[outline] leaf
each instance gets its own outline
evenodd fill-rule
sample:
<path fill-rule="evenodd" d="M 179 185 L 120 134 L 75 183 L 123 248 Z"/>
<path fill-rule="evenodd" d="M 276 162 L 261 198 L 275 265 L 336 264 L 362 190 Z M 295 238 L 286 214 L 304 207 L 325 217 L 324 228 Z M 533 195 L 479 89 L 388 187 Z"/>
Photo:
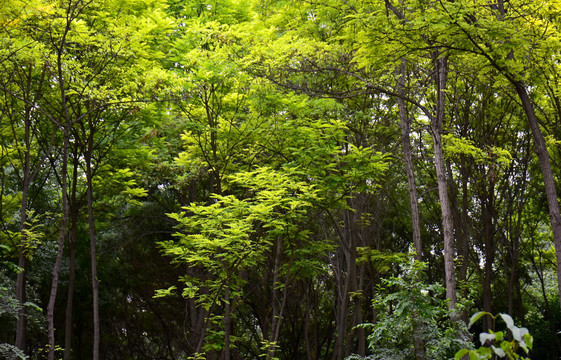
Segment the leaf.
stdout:
<path fill-rule="evenodd" d="M 511 316 L 507 314 L 501 313 L 500 315 L 503 320 L 506 324 L 509 329 L 512 330 L 514 326 L 514 322 Z"/>
<path fill-rule="evenodd" d="M 494 334 L 490 334 L 485 332 L 481 332 L 479 336 L 480 343 L 483 345 L 485 345 L 487 341 L 492 342 L 496 339 L 496 335 Z"/>
<path fill-rule="evenodd" d="M 153 297 L 154 298 L 159 298 L 171 295 L 174 291 L 175 290 L 177 289 L 176 286 L 172 286 L 167 289 L 158 289 Z"/>
<path fill-rule="evenodd" d="M 496 331 L 498 332 L 494 332 L 495 337 L 496 341 L 497 342 L 502 341 L 504 338 L 504 332 L 502 331 Z"/>
<path fill-rule="evenodd" d="M 469 359 L 472 360 L 479 360 L 480 358 L 480 357 L 477 352 L 473 351 L 470 351 L 469 354 Z"/>
<path fill-rule="evenodd" d="M 496 354 L 500 357 L 504 357 L 506 356 L 506 352 L 500 348 L 494 347 L 496 346 L 491 346 L 492 349 L 495 353 Z"/>
<path fill-rule="evenodd" d="M 468 327 L 468 329 L 478 320 L 485 315 L 488 315 L 492 317 L 494 316 L 491 313 L 483 311 L 481 311 L 472 315 L 469 322 Z"/>
<path fill-rule="evenodd" d="M 525 334 L 529 334 L 529 333 L 528 329 L 524 328 L 518 328 L 517 326 L 513 326 L 511 329 L 512 334 L 514 339 L 520 342 L 524 342 L 523 337 Z"/>
<path fill-rule="evenodd" d="M 523 336 L 526 346 L 530 351 L 533 347 L 533 336 L 529 334 L 524 334 Z M 525 349 L 527 353 L 529 352 L 527 351 L 529 350 Z"/>
<path fill-rule="evenodd" d="M 489 359 L 492 357 L 493 351 L 488 347 L 480 347 L 477 351 L 477 352 L 479 355 L 478 359 Z"/>
<path fill-rule="evenodd" d="M 455 355 L 455 360 L 461 360 L 464 356 L 470 352 L 470 350 L 466 349 L 460 349 Z"/>
<path fill-rule="evenodd" d="M 182 296 L 186 298 L 195 298 L 197 293 L 199 289 L 198 287 L 190 283 L 187 283 L 182 293 Z"/>

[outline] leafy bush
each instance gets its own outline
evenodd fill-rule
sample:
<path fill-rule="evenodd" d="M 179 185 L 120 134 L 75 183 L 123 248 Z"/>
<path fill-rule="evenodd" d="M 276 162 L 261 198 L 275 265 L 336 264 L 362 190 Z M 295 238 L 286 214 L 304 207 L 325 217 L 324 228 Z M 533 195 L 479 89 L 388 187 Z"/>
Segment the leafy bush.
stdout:
<path fill-rule="evenodd" d="M 435 284 L 428 284 L 422 281 L 426 265 L 420 261 L 413 264 L 404 266 L 401 276 L 383 280 L 379 295 L 373 302 L 373 306 L 379 315 L 375 324 L 362 324 L 361 326 L 372 331 L 368 337 L 368 343 L 371 354 L 364 359 L 404 360 L 417 358 L 415 352 L 423 352 L 426 359 L 443 359 L 452 358 L 457 349 L 468 345 L 467 330 L 463 322 L 451 320 L 448 302 L 444 298 L 445 289 L 441 285 Z M 355 355 L 348 359 L 363 359 Z"/>
<path fill-rule="evenodd" d="M 5 359 L 12 359 L 14 360 L 19 359 L 24 360 L 29 358 L 24 354 L 24 352 L 23 351 L 16 347 L 10 344 L 5 343 L 1 343 L 0 346 L 0 358 Z"/>
<path fill-rule="evenodd" d="M 0 278 L 4 279 L 0 283 L 0 322 L 11 325 L 17 319 L 18 309 L 18 302 L 13 295 L 14 291 L 7 286 L 6 281 L 7 277 L 5 271 L 0 271 Z M 27 359 L 27 357 L 22 350 L 8 343 L 0 343 L 0 359 Z"/>
<path fill-rule="evenodd" d="M 530 360 L 529 358 L 523 357 L 517 353 L 521 348 L 527 356 L 532 348 L 533 342 L 533 338 L 525 327 L 519 327 L 515 326 L 512 317 L 506 314 L 499 314 L 495 316 L 488 312 L 481 311 L 473 315 L 470 320 L 469 326 L 473 325 L 475 322 L 484 316 L 491 316 L 493 320 L 493 329 L 497 318 L 501 318 L 506 325 L 512 337 L 508 340 L 503 331 L 494 331 L 490 330 L 489 333 L 484 332 L 480 333 L 479 338 L 482 345 L 479 349 L 475 350 L 463 349 L 457 352 L 455 356 L 455 360 L 459 360 L 469 355 L 469 360 L 483 360 L 492 359 L 494 354 L 501 358 Z"/>

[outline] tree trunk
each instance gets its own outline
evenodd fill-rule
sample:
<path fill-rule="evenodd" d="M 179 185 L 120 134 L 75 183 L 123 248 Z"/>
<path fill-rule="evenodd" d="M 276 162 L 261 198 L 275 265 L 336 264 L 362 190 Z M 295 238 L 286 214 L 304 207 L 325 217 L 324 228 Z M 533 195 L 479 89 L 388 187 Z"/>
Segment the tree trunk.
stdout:
<path fill-rule="evenodd" d="M 20 271 L 17 276 L 16 285 L 16 298 L 18 305 L 18 316 L 16 326 L 16 335 L 15 346 L 25 352 L 26 342 L 26 313 L 25 309 L 26 295 L 25 287 L 26 283 L 26 274 L 27 262 L 26 256 L 23 249 L 20 252 L 18 264 Z M 22 233 L 22 240 L 24 235 Z"/>
<path fill-rule="evenodd" d="M 458 187 L 453 179 L 453 171 L 450 161 L 446 162 L 448 177 L 449 196 L 454 226 L 459 265 L 458 274 L 458 283 L 465 284 L 467 277 L 467 273 L 469 262 L 469 236 L 468 197 L 468 186 L 469 176 L 465 160 L 464 158 L 460 164 L 461 186 L 462 190 L 461 199 L 461 207 L 458 203 L 459 192 Z M 467 323 L 469 320 L 469 314 L 464 310 L 461 315 L 462 319 Z M 462 296 L 467 296 L 467 286 L 462 286 Z"/>
<path fill-rule="evenodd" d="M 71 117 L 68 107 L 68 101 L 65 86 L 65 80 L 63 70 L 62 55 L 65 47 L 67 35 L 70 31 L 72 20 L 78 4 L 74 4 L 72 8 L 67 10 L 71 13 L 67 15 L 65 28 L 59 45 L 57 49 L 57 81 L 61 97 L 60 101 L 61 107 L 61 118 L 62 122 L 58 124 L 63 130 L 63 140 L 62 159 L 60 160 L 62 165 L 60 177 L 61 183 L 62 209 L 62 215 L 60 233 L 58 244 L 57 256 L 53 268 L 51 290 L 47 310 L 48 344 L 48 360 L 54 360 L 55 354 L 55 339 L 54 316 L 54 310 L 58 287 L 59 274 L 61 266 L 69 212 L 67 183 L 68 161 L 68 154 L 70 135 L 70 129 L 72 125 Z"/>
<path fill-rule="evenodd" d="M 230 285 L 229 279 L 225 285 L 224 294 L 225 305 L 224 320 L 224 348 L 222 360 L 230 360 L 230 343 L 231 321 L 231 307 L 230 300 L 231 302 L 230 293 Z"/>
<path fill-rule="evenodd" d="M 72 347 L 72 332 L 73 304 L 73 300 L 76 272 L 76 250 L 77 232 L 78 210 L 77 197 L 78 161 L 77 151 L 75 147 L 74 155 L 73 178 L 72 180 L 70 212 L 71 220 L 71 232 L 69 238 L 69 256 L 70 260 L 69 265 L 69 278 L 67 294 L 67 301 L 65 319 L 65 342 L 63 360 L 69 360 L 70 358 Z"/>
<path fill-rule="evenodd" d="M 92 360 L 99 360 L 100 329 L 99 310 L 99 284 L 97 276 L 96 238 L 95 220 L 93 210 L 93 183 L 92 179 L 93 175 L 91 162 L 92 160 L 93 142 L 95 129 L 91 117 L 89 117 L 89 130 L 86 154 L 85 153 L 87 189 L 88 225 L 90 243 L 91 261 L 92 288 L 93 302 L 93 339 Z"/>
<path fill-rule="evenodd" d="M 525 198 L 527 185 L 527 174 L 530 157 L 530 149 L 529 142 L 525 140 L 525 155 L 522 162 L 523 168 L 520 183 L 516 184 L 516 191 L 511 201 L 510 206 L 513 210 L 509 211 L 512 217 L 515 211 L 514 207 L 517 206 L 516 211 L 516 223 L 510 225 L 511 229 L 511 260 L 512 268 L 510 276 L 508 280 L 509 302 L 509 314 L 516 314 L 518 319 L 523 326 L 525 326 L 525 319 L 522 302 L 520 283 L 518 268 L 520 256 L 520 244 L 524 204 L 520 200 Z M 512 230 L 513 225 L 514 229 Z"/>
<path fill-rule="evenodd" d="M 16 337 L 15 346 L 24 351 L 26 341 L 25 337 L 26 333 L 26 313 L 25 308 L 26 296 L 25 285 L 26 287 L 27 253 L 26 244 L 28 241 L 26 232 L 27 220 L 27 213 L 28 197 L 30 182 L 30 120 L 28 110 L 26 110 L 25 129 L 25 148 L 24 161 L 23 184 L 20 216 L 21 220 L 20 245 L 20 251 L 18 265 L 20 270 L 17 276 L 16 285 L 16 297 L 18 304 L 18 316 L 16 326 Z"/>
<path fill-rule="evenodd" d="M 52 273 L 52 282 L 50 295 L 47 310 L 48 338 L 49 351 L 48 356 L 48 360 L 54 360 L 55 340 L 54 315 L 54 310 L 58 287 L 59 274 L 62 260 L 69 210 L 67 188 L 67 171 L 70 121 L 67 121 L 63 133 L 64 133 L 61 176 L 62 208 L 62 216 L 60 233 L 58 243 L 57 257 L 56 258 Z"/>
<path fill-rule="evenodd" d="M 411 124 L 404 99 L 405 78 L 406 72 L 406 60 L 402 58 L 400 66 L 397 70 L 398 77 L 397 84 L 397 91 L 398 95 L 397 99 L 402 137 L 402 144 L 404 156 L 406 173 L 407 174 L 411 213 L 411 217 L 413 241 L 415 249 L 415 260 L 422 261 L 422 245 L 420 225 L 420 219 L 418 205 L 418 200 L 414 168 L 412 157 L 412 152 L 410 134 L 410 130 Z"/>
<path fill-rule="evenodd" d="M 280 332 L 284 311 L 286 306 L 288 287 L 288 276 L 283 287 L 282 298 L 277 306 L 277 290 L 278 274 L 280 271 L 280 266 L 282 254 L 282 238 L 278 236 L 273 272 L 273 276 L 271 290 L 271 308 L 272 306 L 270 332 L 268 341 L 269 345 L 267 355 L 267 359 L 271 360 L 273 359 L 278 346 L 277 342 L 280 336 Z"/>
<path fill-rule="evenodd" d="M 434 147 L 434 159 L 437 178 L 439 197 L 441 207 L 443 227 L 445 280 L 446 286 L 446 296 L 449 301 L 449 308 L 452 310 L 455 306 L 457 301 L 456 286 L 456 280 L 454 264 L 454 257 L 455 255 L 452 218 L 447 190 L 447 186 L 442 143 L 442 127 L 444 115 L 445 99 L 445 93 L 448 69 L 446 56 L 442 56 L 438 58 L 435 58 L 437 94 L 436 115 L 433 119 L 432 126 L 432 135 Z"/>
<path fill-rule="evenodd" d="M 482 236 L 484 243 L 485 260 L 484 269 L 483 294 L 483 310 L 492 313 L 492 295 L 491 284 L 493 277 L 493 265 L 495 249 L 494 242 L 494 227 L 492 221 L 492 214 L 493 208 L 492 199 L 493 195 L 492 190 L 492 186 L 489 187 L 491 188 L 488 192 L 484 190 L 481 199 L 481 216 Z M 487 332 L 491 329 L 492 331 L 492 320 L 490 317 L 486 317 L 483 321 L 483 331 Z"/>
<path fill-rule="evenodd" d="M 341 243 L 338 253 L 336 266 L 337 296 L 337 301 L 335 305 L 335 314 L 337 335 L 335 340 L 333 356 L 333 360 L 344 359 L 346 350 L 345 342 L 348 326 L 348 318 L 350 309 L 349 298 L 349 294 L 351 290 L 351 282 L 356 273 L 356 251 L 351 232 L 352 225 L 351 210 L 344 210 L 344 226 L 342 230 L 338 224 L 334 224 L 338 229 L 339 236 Z"/>
<path fill-rule="evenodd" d="M 24 95 L 25 106 L 24 123 L 24 144 L 25 150 L 23 158 L 23 166 L 22 195 L 20 217 L 21 217 L 20 250 L 18 264 L 20 271 L 17 276 L 16 285 L 16 299 L 18 303 L 18 316 L 16 326 L 16 337 L 15 346 L 24 351 L 26 344 L 26 312 L 25 308 L 26 296 L 26 282 L 27 260 L 26 242 L 28 241 L 26 232 L 29 191 L 30 186 L 39 169 L 40 165 L 32 174 L 31 169 L 31 114 L 34 101 L 26 97 L 31 97 L 32 73 L 32 67 L 30 66 L 27 72 L 27 88 Z M 41 93 L 45 75 L 45 69 L 43 68 L 36 95 Z"/>

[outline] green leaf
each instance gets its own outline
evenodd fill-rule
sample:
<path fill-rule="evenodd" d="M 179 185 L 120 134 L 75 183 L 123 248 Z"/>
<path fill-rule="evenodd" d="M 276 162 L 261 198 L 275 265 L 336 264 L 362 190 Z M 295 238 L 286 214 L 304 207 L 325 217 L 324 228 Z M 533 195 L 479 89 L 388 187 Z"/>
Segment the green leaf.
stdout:
<path fill-rule="evenodd" d="M 502 331 L 496 331 L 498 332 L 494 332 L 496 342 L 502 341 L 504 338 L 504 332 Z"/>
<path fill-rule="evenodd" d="M 469 322 L 468 327 L 468 329 L 477 321 L 481 318 L 486 315 L 493 317 L 493 316 L 491 313 L 483 311 L 481 311 L 472 315 Z"/>
<path fill-rule="evenodd" d="M 154 298 L 159 298 L 168 296 L 172 294 L 177 289 L 176 286 L 172 286 L 166 289 L 158 289 L 153 297 Z"/>
<path fill-rule="evenodd" d="M 533 348 L 533 336 L 529 334 L 524 334 L 523 336 L 524 340 L 524 344 L 525 343 L 527 348 L 530 350 Z M 528 354 L 529 351 L 525 349 Z"/>
<path fill-rule="evenodd" d="M 477 351 L 478 354 L 480 359 L 489 359 L 492 357 L 493 353 L 493 351 L 488 347 L 480 347 Z"/>
<path fill-rule="evenodd" d="M 472 360 L 480 360 L 481 358 L 478 354 L 478 353 L 474 351 L 470 351 L 469 354 L 469 359 Z"/>
<path fill-rule="evenodd" d="M 470 350 L 466 349 L 460 349 L 455 355 L 455 360 L 461 360 L 464 356 L 470 352 Z"/>

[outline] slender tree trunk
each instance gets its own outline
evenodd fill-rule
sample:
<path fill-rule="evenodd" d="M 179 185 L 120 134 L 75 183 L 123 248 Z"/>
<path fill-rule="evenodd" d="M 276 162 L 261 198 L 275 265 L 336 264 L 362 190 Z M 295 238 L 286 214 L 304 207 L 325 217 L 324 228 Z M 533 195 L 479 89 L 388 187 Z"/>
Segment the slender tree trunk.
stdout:
<path fill-rule="evenodd" d="M 230 291 L 230 285 L 229 281 L 225 284 L 224 295 L 225 304 L 224 321 L 224 349 L 222 359 L 225 360 L 230 360 L 231 355 L 230 348 L 231 317 L 231 307 L 230 300 L 231 302 Z"/>
<path fill-rule="evenodd" d="M 210 146 L 212 154 L 211 156 L 213 163 L 209 164 L 211 168 L 211 180 L 210 193 L 214 192 L 217 194 L 221 194 L 221 172 L 219 166 L 217 136 L 217 125 L 218 127 L 216 116 L 216 97 L 214 85 L 210 85 L 210 88 L 205 86 L 204 91 L 203 104 L 205 108 L 210 134 Z"/>
<path fill-rule="evenodd" d="M 100 329 L 99 308 L 99 284 L 97 276 L 96 236 L 95 220 L 93 210 L 93 185 L 92 176 L 93 178 L 92 165 L 93 137 L 95 130 L 90 117 L 89 120 L 89 131 L 87 147 L 85 156 L 86 168 L 87 191 L 88 211 L 88 224 L 90 244 L 91 260 L 92 289 L 93 301 L 93 343 L 92 356 L 93 360 L 99 360 Z"/>
<path fill-rule="evenodd" d="M 515 207 L 517 205 L 514 229 L 510 231 L 512 244 L 511 259 L 512 269 L 510 278 L 508 283 L 509 297 L 509 314 L 516 314 L 523 327 L 525 324 L 525 320 L 522 301 L 518 268 L 520 255 L 520 243 L 524 205 L 520 200 L 525 198 L 527 185 L 527 174 L 530 156 L 530 149 L 529 142 L 525 141 L 525 155 L 523 159 L 523 167 L 521 179 L 521 184 L 517 184 L 517 189 L 510 206 Z M 509 213 L 514 214 L 514 209 Z"/>
<path fill-rule="evenodd" d="M 335 306 L 336 337 L 334 344 L 333 360 L 342 359 L 344 350 L 344 344 L 346 325 L 348 290 L 348 284 L 345 278 L 343 266 L 344 261 L 343 259 L 344 255 L 341 250 L 336 265 L 338 267 L 337 272 L 337 289 L 336 287 L 337 295 L 337 300 Z"/>
<path fill-rule="evenodd" d="M 69 278 L 67 296 L 67 301 L 65 319 L 65 342 L 63 360 L 69 360 L 70 358 L 72 348 L 73 308 L 73 301 L 76 272 L 76 250 L 77 232 L 78 210 L 77 198 L 78 160 L 77 151 L 75 147 L 74 156 L 73 175 L 71 193 L 71 209 L 70 213 L 71 219 L 71 232 L 69 238 L 69 256 L 70 260 L 69 265 Z"/>
<path fill-rule="evenodd" d="M 453 222 L 455 231 L 456 245 L 460 262 L 458 277 L 458 281 L 465 281 L 467 274 L 467 232 L 465 228 L 467 225 L 467 216 L 465 215 L 467 206 L 467 183 L 468 178 L 464 163 L 460 163 L 460 171 L 462 184 L 462 205 L 460 206 L 458 202 L 459 193 L 457 184 L 453 179 L 453 172 L 450 160 L 446 161 L 446 165 L 448 182 L 448 190 Z"/>
<path fill-rule="evenodd" d="M 15 346 L 24 351 L 25 351 L 26 336 L 26 313 L 25 309 L 26 295 L 25 287 L 26 283 L 27 257 L 27 249 L 26 249 L 28 240 L 26 232 L 27 222 L 27 212 L 29 188 L 31 179 L 30 178 L 30 120 L 28 111 L 26 111 L 25 128 L 25 145 L 24 164 L 23 183 L 21 207 L 20 215 L 21 219 L 20 246 L 20 252 L 18 264 L 20 270 L 17 276 L 16 285 L 16 297 L 18 304 L 18 316 L 16 326 L 16 337 Z"/>
<path fill-rule="evenodd" d="M 469 229 L 468 204 L 469 200 L 468 196 L 468 186 L 469 176 L 466 163 L 464 158 L 460 166 L 461 182 L 461 206 L 458 204 L 459 190 L 453 178 L 452 168 L 449 160 L 447 163 L 447 167 L 450 201 L 456 239 L 456 246 L 458 253 L 458 280 L 461 290 L 461 296 L 467 297 L 468 293 L 468 288 L 466 285 L 469 260 Z M 464 310 L 459 314 L 462 321 L 469 323 L 469 314 L 467 310 Z"/>
<path fill-rule="evenodd" d="M 275 261 L 273 270 L 273 274 L 271 304 L 272 305 L 270 333 L 268 341 L 269 345 L 267 356 L 267 359 L 271 360 L 273 359 L 278 345 L 277 342 L 280 336 L 280 332 L 284 311 L 286 306 L 288 287 L 288 277 L 283 287 L 282 298 L 279 305 L 277 302 L 277 290 L 278 274 L 280 270 L 280 265 L 282 253 L 282 238 L 278 237 L 277 240 L 277 246 L 275 256 Z"/>
<path fill-rule="evenodd" d="M 437 178 L 439 197 L 441 207 L 443 227 L 445 280 L 446 286 L 446 296 L 449 301 L 449 308 L 453 309 L 457 302 L 455 269 L 454 264 L 454 256 L 455 256 L 452 218 L 447 190 L 446 176 L 443 152 L 442 135 L 442 126 L 444 117 L 445 97 L 448 70 L 447 61 L 447 56 L 442 56 L 435 58 L 436 70 L 437 99 L 436 110 L 436 115 L 433 119 L 432 128 L 432 133 L 434 148 L 434 159 Z"/>
<path fill-rule="evenodd" d="M 68 120 L 64 127 L 64 133 L 62 161 L 61 179 L 62 203 L 62 214 L 60 234 L 58 244 L 57 256 L 55 262 L 52 273 L 52 282 L 50 295 L 47 310 L 48 338 L 49 351 L 48 356 L 48 360 L 54 360 L 55 340 L 54 315 L 54 310 L 58 287 L 59 274 L 62 260 L 69 210 L 67 188 L 67 171 L 68 157 L 69 135 L 70 122 Z"/>
<path fill-rule="evenodd" d="M 61 164 L 62 164 L 60 177 L 61 181 L 62 211 L 62 215 L 60 233 L 58 244 L 57 256 L 53 268 L 51 290 L 47 310 L 48 346 L 49 344 L 48 360 L 54 360 L 55 354 L 55 342 L 54 311 L 58 287 L 59 274 L 61 266 L 69 212 L 67 182 L 69 142 L 72 123 L 69 109 L 68 108 L 68 99 L 66 93 L 62 59 L 63 51 L 66 44 L 66 37 L 70 31 L 71 25 L 78 3 L 69 6 L 64 32 L 57 49 L 57 80 L 61 98 L 60 100 L 61 108 L 60 114 L 62 122 L 58 124 L 63 130 L 63 144 Z"/>
<path fill-rule="evenodd" d="M 360 338 L 362 334 L 359 329 L 355 329 L 355 326 L 362 322 L 361 296 L 357 293 L 362 290 L 359 286 L 360 270 L 357 264 L 357 249 L 360 240 L 359 225 L 362 214 L 362 208 L 364 199 L 361 199 L 358 195 L 350 200 L 349 204 L 354 211 L 347 211 L 348 219 L 348 239 L 347 243 L 349 244 L 347 262 L 347 277 L 348 289 L 345 294 L 347 301 L 347 309 L 345 318 L 348 323 L 346 325 L 343 357 L 347 357 L 352 353 L 351 348 L 356 340 L 358 354 L 364 353 L 365 349 L 361 349 L 361 343 L 365 340 Z M 351 294 L 354 294 L 351 299 Z"/>
<path fill-rule="evenodd" d="M 356 336 L 357 348 L 357 354 L 363 358 L 366 354 L 366 330 L 362 327 L 355 327 L 358 325 L 364 323 L 363 307 L 363 299 L 362 295 L 354 296 L 353 303 L 354 312 L 353 331 L 354 331 L 353 336 Z M 357 269 L 356 283 L 355 292 L 363 291 L 364 287 L 365 269 L 363 265 Z"/>
<path fill-rule="evenodd" d="M 415 260 L 422 261 L 422 243 L 420 225 L 420 218 L 418 206 L 418 200 L 414 168 L 412 157 L 412 152 L 410 134 L 411 123 L 408 114 L 406 105 L 404 100 L 405 92 L 406 60 L 402 58 L 398 72 L 397 91 L 398 95 L 397 99 L 402 137 L 401 141 L 404 155 L 405 165 L 408 182 L 409 198 L 410 202 L 413 242 L 415 249 Z M 418 320 L 418 314 L 415 310 L 413 314 L 415 324 L 413 331 L 415 359 L 420 360 L 425 360 L 425 343 L 422 334 L 422 323 Z"/>
<path fill-rule="evenodd" d="M 399 67 L 396 71 L 398 75 L 397 86 L 397 91 L 398 95 L 397 99 L 402 137 L 401 140 L 404 154 L 405 166 L 408 182 L 409 195 L 411 211 L 411 215 L 413 242 L 415 249 L 415 260 L 422 261 L 422 245 L 417 190 L 415 179 L 414 165 L 412 158 L 412 152 L 410 134 L 411 123 L 408 114 L 406 105 L 404 100 L 405 92 L 406 60 L 402 59 Z"/>
<path fill-rule="evenodd" d="M 345 340 L 348 327 L 349 305 L 349 294 L 351 290 L 351 279 L 355 276 L 356 264 L 356 256 L 351 231 L 352 224 L 350 210 L 344 210 L 344 225 L 343 229 L 339 229 L 339 235 L 341 243 L 338 257 L 337 268 L 337 301 L 335 307 L 335 313 L 337 333 L 334 346 L 333 360 L 343 359 L 345 354 Z"/>
<path fill-rule="evenodd" d="M 18 303 L 18 316 L 16 326 L 16 337 L 15 346 L 24 351 L 26 346 L 26 309 L 25 311 L 26 293 L 25 288 L 26 280 L 27 260 L 23 248 L 20 252 L 18 264 L 20 271 L 17 276 L 16 285 L 16 299 Z M 24 236 L 22 233 L 22 240 Z"/>
<path fill-rule="evenodd" d="M 462 207 L 460 215 L 461 220 L 459 224 L 460 230 L 460 236 L 458 240 L 458 246 L 459 254 L 461 257 L 461 261 L 459 273 L 459 279 L 464 285 L 467 280 L 467 276 L 469 261 L 469 234 L 467 229 L 469 220 L 468 211 L 468 188 L 469 176 L 467 171 L 464 167 L 461 172 L 462 174 Z M 468 290 L 467 286 L 463 286 L 463 295 L 468 296 Z M 466 311 L 466 313 L 466 324 L 468 320 Z"/>
<path fill-rule="evenodd" d="M 305 346 L 306 350 L 307 360 L 311 360 L 315 359 L 314 354 L 315 354 L 314 347 L 311 341 L 310 336 L 310 324 L 311 308 L 313 301 L 309 295 L 313 296 L 313 291 L 311 295 L 310 292 L 310 284 L 304 285 L 306 293 L 306 300 L 304 303 L 305 307 L 304 320 L 304 338 Z"/>
<path fill-rule="evenodd" d="M 26 242 L 28 241 L 26 232 L 29 191 L 30 185 L 38 171 L 39 166 L 32 174 L 31 169 L 31 133 L 32 109 L 33 99 L 27 98 L 31 96 L 32 78 L 32 68 L 30 65 L 27 74 L 27 86 L 24 97 L 25 104 L 24 125 L 24 146 L 22 190 L 22 195 L 20 217 L 21 217 L 20 250 L 18 265 L 20 269 L 16 282 L 16 299 L 18 302 L 18 316 L 16 326 L 16 337 L 15 346 L 25 351 L 26 343 L 26 312 L 25 308 L 26 296 L 26 283 L 27 259 Z M 43 69 L 37 90 L 37 94 L 41 93 L 45 75 L 45 69 Z"/>
<path fill-rule="evenodd" d="M 482 228 L 482 236 L 484 243 L 485 260 L 484 269 L 483 294 L 483 310 L 492 313 L 492 295 L 491 284 L 493 277 L 493 265 L 495 249 L 494 242 L 494 227 L 492 223 L 492 196 L 492 185 L 490 191 L 483 190 L 483 193 L 481 197 L 481 206 L 482 214 L 481 218 Z M 487 332 L 491 329 L 492 331 L 492 319 L 485 317 L 483 324 L 483 330 Z"/>

